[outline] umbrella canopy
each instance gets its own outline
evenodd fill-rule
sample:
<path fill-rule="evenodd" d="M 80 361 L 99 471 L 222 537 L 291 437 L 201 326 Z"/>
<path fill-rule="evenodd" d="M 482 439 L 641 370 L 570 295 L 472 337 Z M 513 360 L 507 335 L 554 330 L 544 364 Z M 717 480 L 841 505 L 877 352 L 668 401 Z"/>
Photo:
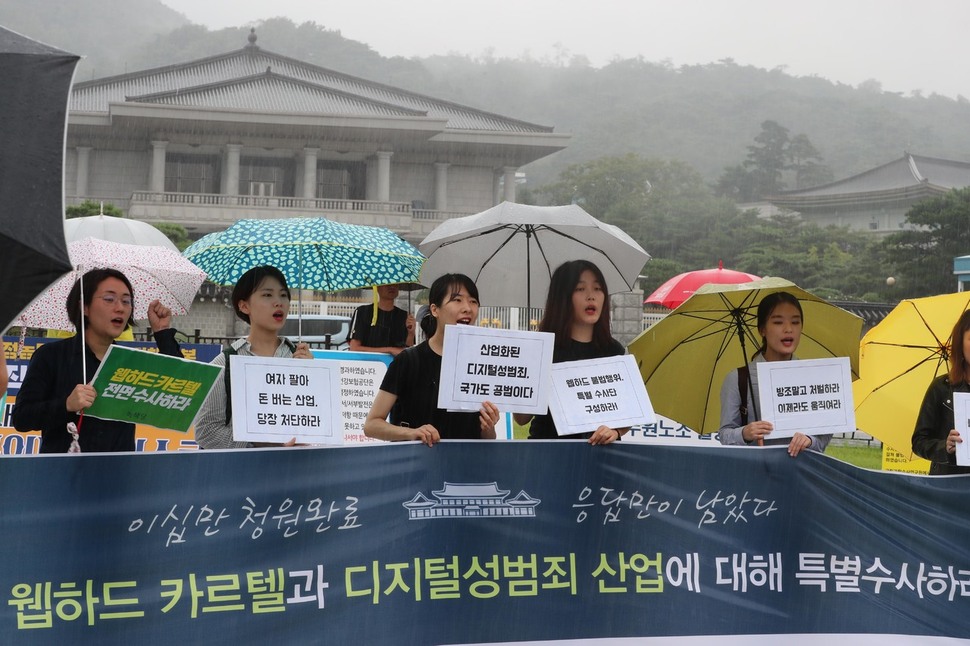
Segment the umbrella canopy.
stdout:
<path fill-rule="evenodd" d="M 666 281 L 644 300 L 644 304 L 654 304 L 673 309 L 682 303 L 699 288 L 706 284 L 732 284 L 743 283 L 757 280 L 761 277 L 749 273 L 723 268 L 723 262 L 719 262 L 718 268 L 691 271 L 680 274 Z"/>
<path fill-rule="evenodd" d="M 174 243 L 161 231 L 150 224 L 132 219 L 101 214 L 92 216 L 65 219 L 64 224 L 64 230 L 67 241 L 71 242 L 88 237 L 128 244 L 165 247 L 180 254 Z"/>
<path fill-rule="evenodd" d="M 603 273 L 610 292 L 631 291 L 649 255 L 640 245 L 618 227 L 600 222 L 576 205 L 545 207 L 504 202 L 477 215 L 448 219 L 433 230 L 418 247 L 428 258 L 421 274 L 421 283 L 428 285 L 445 273 L 464 273 L 476 282 L 483 302 L 490 305 L 537 306 L 544 303 L 553 271 L 565 261 L 584 259 L 595 263 Z"/>
<path fill-rule="evenodd" d="M 720 390 L 727 373 L 745 364 L 762 343 L 757 328 L 757 307 L 763 297 L 774 292 L 787 291 L 799 299 L 804 315 L 802 335 L 796 353 L 799 358 L 849 357 L 854 377 L 859 375 L 859 342 L 862 324 L 861 318 L 801 289 L 785 279 L 767 277 L 759 280 L 740 284 L 703 286 L 675 310 L 640 334 L 628 347 L 636 358 L 645 384 L 656 412 L 679 422 L 700 433 L 710 433 L 720 427 Z"/>
<path fill-rule="evenodd" d="M 924 298 L 902 300 L 880 323 L 867 332 L 860 344 L 861 377 L 853 386 L 857 427 L 905 455 L 912 455 L 911 440 L 922 399 L 932 380 L 948 371 L 949 340 L 953 327 L 961 315 L 970 305 L 970 291 Z"/>
<path fill-rule="evenodd" d="M 337 291 L 387 284 L 417 282 L 424 258 L 419 251 L 388 229 L 376 227 L 338 223 L 322 218 L 292 218 L 275 220 L 240 220 L 224 231 L 206 235 L 184 251 L 183 255 L 206 272 L 210 281 L 222 285 L 234 285 L 247 270 L 260 265 L 273 265 L 283 273 L 291 288 L 328 291 Z"/>
<path fill-rule="evenodd" d="M 64 139 L 69 94 L 75 66 L 79 57 L 42 44 L 0 27 L 0 83 L 3 99 L 0 103 L 0 205 L 0 243 L 4 252 L 0 256 L 0 274 L 4 282 L 4 298 L 0 307 L 0 328 L 5 329 L 24 307 L 57 278 L 71 269 L 62 224 L 64 218 L 63 179 Z"/>
<path fill-rule="evenodd" d="M 185 315 L 205 278 L 205 273 L 176 252 L 164 247 L 122 244 L 93 238 L 86 238 L 67 245 L 74 268 L 46 290 L 23 311 L 18 319 L 19 325 L 67 330 L 74 330 L 65 307 L 68 294 L 78 278 L 91 269 L 100 268 L 114 268 L 124 273 L 131 283 L 134 291 L 134 319 L 147 320 L 147 307 L 155 298 L 172 310 L 173 315 Z"/>

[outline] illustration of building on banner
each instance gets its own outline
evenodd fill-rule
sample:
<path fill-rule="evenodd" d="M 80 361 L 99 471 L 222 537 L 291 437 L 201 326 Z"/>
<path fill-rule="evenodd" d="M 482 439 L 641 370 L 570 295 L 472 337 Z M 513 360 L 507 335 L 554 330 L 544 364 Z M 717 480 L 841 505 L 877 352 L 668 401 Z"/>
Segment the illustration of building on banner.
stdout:
<path fill-rule="evenodd" d="M 402 504 L 408 510 L 409 520 L 440 518 L 473 517 L 535 517 L 535 508 L 541 501 L 522 491 L 512 499 L 506 499 L 510 491 L 498 489 L 497 482 L 485 483 L 453 483 L 445 482 L 442 490 L 432 492 L 435 500 L 430 499 L 419 491 L 411 500 Z"/>

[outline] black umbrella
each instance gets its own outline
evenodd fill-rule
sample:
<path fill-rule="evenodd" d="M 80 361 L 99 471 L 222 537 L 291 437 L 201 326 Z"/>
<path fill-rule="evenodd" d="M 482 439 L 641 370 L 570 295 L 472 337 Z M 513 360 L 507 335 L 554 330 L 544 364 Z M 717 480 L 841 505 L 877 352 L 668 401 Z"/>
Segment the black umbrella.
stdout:
<path fill-rule="evenodd" d="M 64 233 L 63 173 L 64 135 L 69 94 L 75 66 L 79 58 L 0 27 L 0 249 L 0 274 L 4 287 L 4 297 L 0 303 L 0 329 L 4 329 L 14 320 L 21 310 L 52 282 L 71 269 Z"/>

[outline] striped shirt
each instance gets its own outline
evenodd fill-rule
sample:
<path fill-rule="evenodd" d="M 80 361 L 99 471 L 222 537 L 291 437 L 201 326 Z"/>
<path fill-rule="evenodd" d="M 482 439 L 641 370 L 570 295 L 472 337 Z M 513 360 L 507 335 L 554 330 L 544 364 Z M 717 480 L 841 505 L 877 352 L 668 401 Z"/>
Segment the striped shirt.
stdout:
<path fill-rule="evenodd" d="M 195 428 L 196 441 L 201 449 L 218 449 L 251 448 L 250 442 L 233 441 L 232 422 L 226 425 L 226 412 L 227 394 L 225 378 L 220 377 L 211 390 L 196 419 Z M 254 356 L 248 339 L 244 337 L 231 344 L 239 356 Z M 273 357 L 282 358 L 291 358 L 294 354 L 289 344 L 281 339 Z M 226 355 L 223 351 L 211 361 L 211 365 L 225 366 Z"/>

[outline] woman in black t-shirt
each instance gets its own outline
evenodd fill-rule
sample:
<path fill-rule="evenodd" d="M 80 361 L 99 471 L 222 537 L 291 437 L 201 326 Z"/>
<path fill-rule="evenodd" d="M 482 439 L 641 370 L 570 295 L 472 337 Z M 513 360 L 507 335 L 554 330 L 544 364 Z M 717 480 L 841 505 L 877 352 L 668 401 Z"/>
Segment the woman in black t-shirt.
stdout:
<path fill-rule="evenodd" d="M 434 329 L 428 340 L 397 355 L 390 365 L 364 425 L 364 431 L 367 436 L 390 441 L 419 440 L 431 447 L 442 439 L 494 439 L 499 412 L 495 405 L 486 401 L 478 413 L 446 411 L 437 407 L 437 400 L 445 326 L 450 324 L 471 325 L 478 319 L 478 291 L 473 281 L 463 274 L 448 274 L 435 280 L 429 291 L 429 314 L 434 320 Z"/>
<path fill-rule="evenodd" d="M 612 337 L 610 331 L 610 312 L 607 286 L 603 274 L 594 263 L 584 260 L 574 260 L 560 265 L 552 275 L 543 317 L 539 325 L 539 331 L 555 333 L 553 363 L 617 356 L 625 353 L 623 346 Z M 586 439 L 593 445 L 609 444 L 619 439 L 628 429 L 614 429 L 602 425 L 588 432 L 564 436 L 559 436 L 551 414 L 535 416 L 524 414 L 514 414 L 516 422 L 523 425 L 531 421 L 529 439 Z"/>

